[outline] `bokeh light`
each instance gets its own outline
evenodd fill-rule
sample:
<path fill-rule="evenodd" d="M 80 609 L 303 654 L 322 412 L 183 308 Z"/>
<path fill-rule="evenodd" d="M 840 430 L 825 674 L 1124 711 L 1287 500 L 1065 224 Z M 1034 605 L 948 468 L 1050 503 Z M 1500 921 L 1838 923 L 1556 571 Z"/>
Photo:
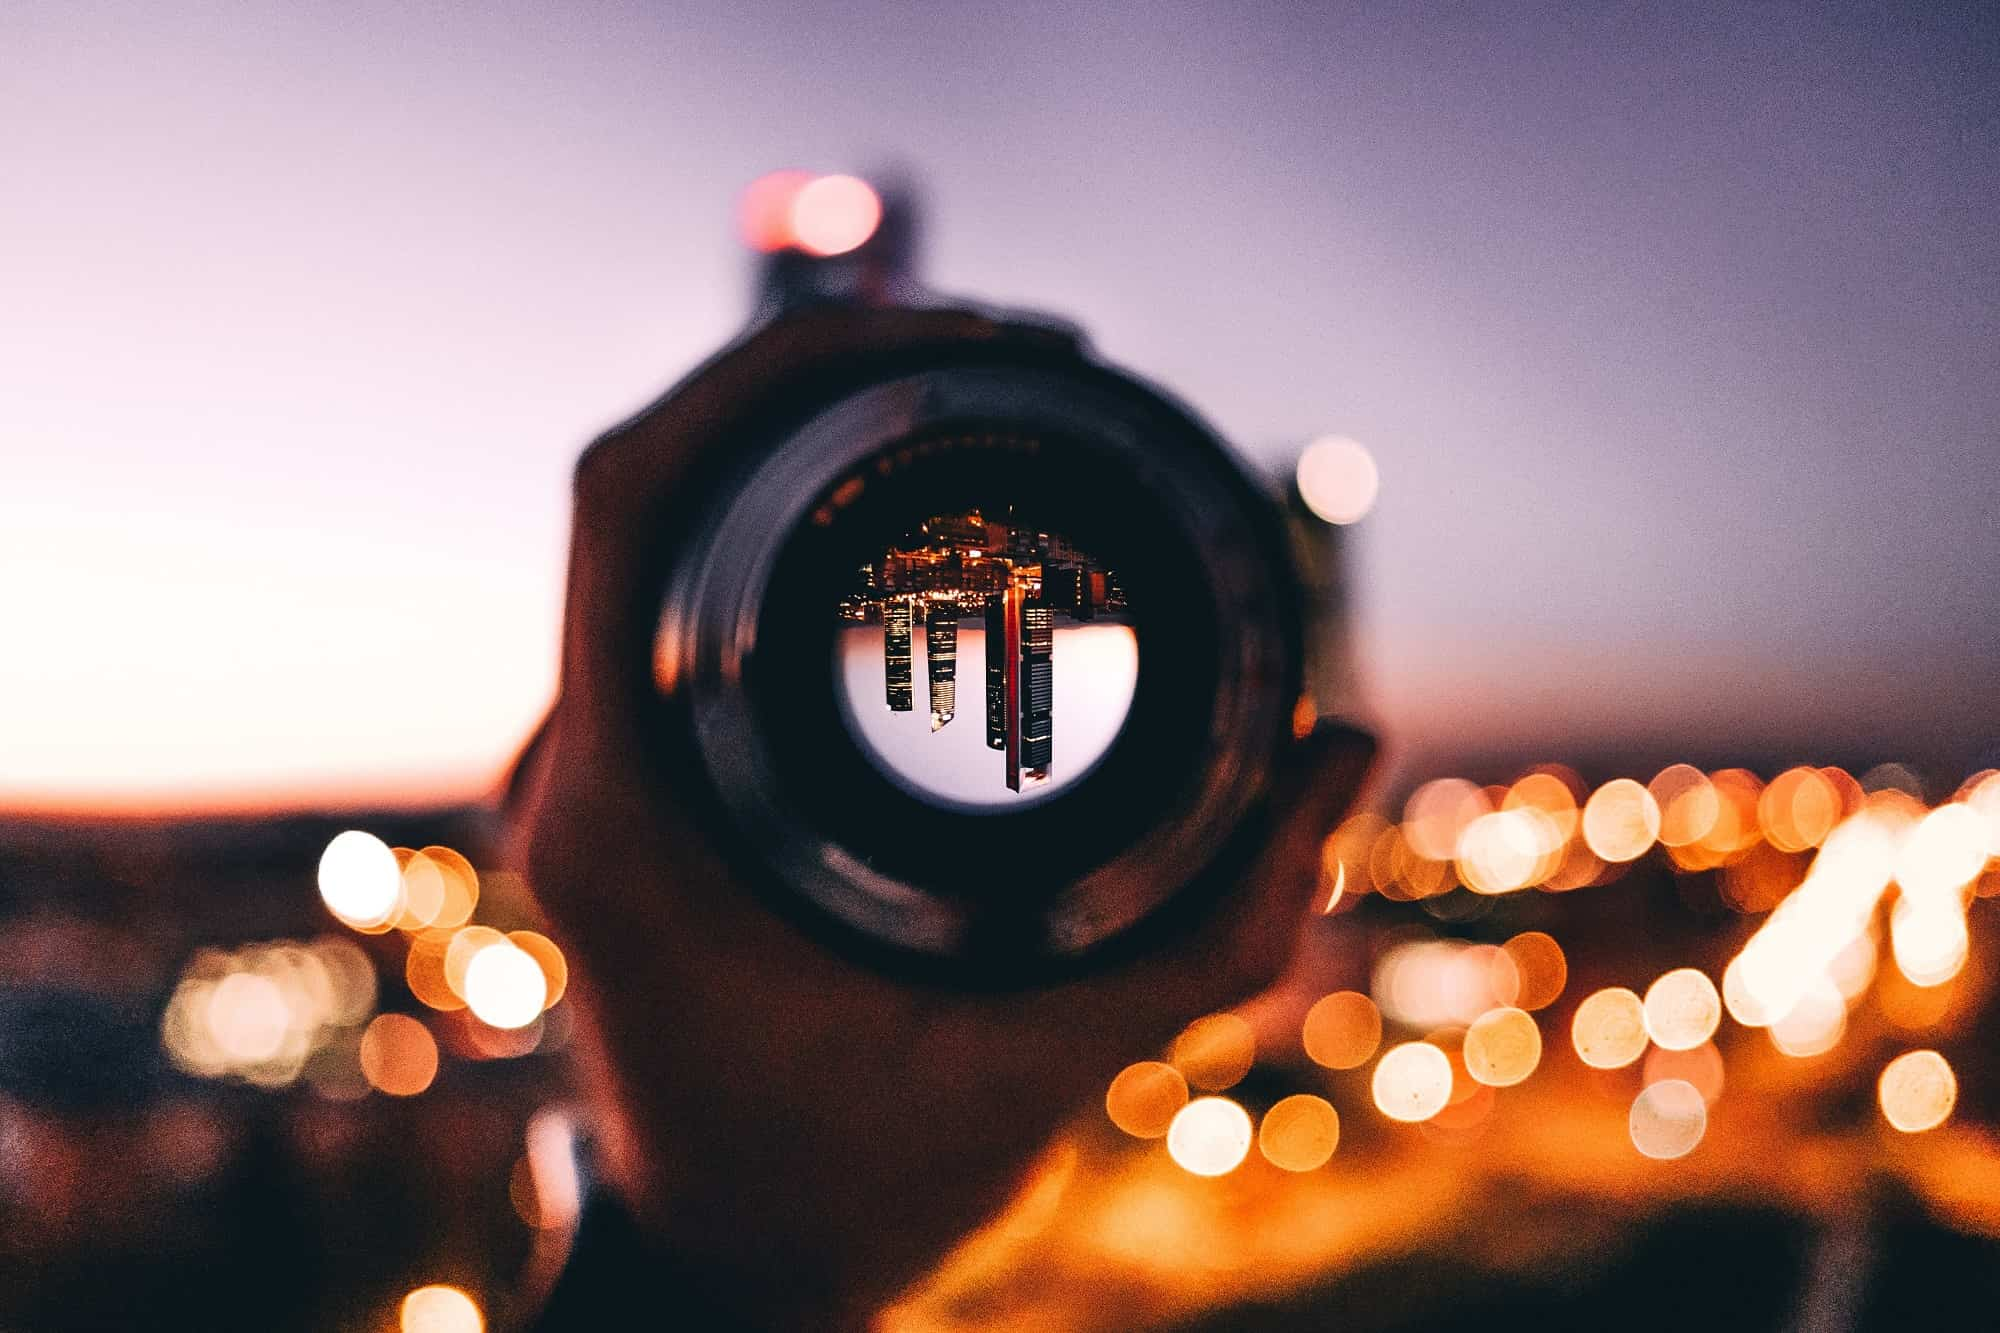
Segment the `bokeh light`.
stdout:
<path fill-rule="evenodd" d="M 535 957 L 505 939 L 478 950 L 467 963 L 463 995 L 473 1015 L 491 1027 L 510 1030 L 528 1027 L 543 1012 L 549 993 L 549 980 Z"/>
<path fill-rule="evenodd" d="M 795 245 L 792 221 L 792 204 L 798 193 L 812 178 L 811 173 L 798 170 L 780 170 L 764 174 L 747 186 L 739 200 L 738 219 L 740 233 L 745 244 L 760 252 L 771 253 Z"/>
<path fill-rule="evenodd" d="M 480 897 L 479 877 L 471 862 L 461 853 L 447 846 L 429 845 L 416 852 L 438 877 L 442 891 L 441 903 L 425 925 L 446 929 L 462 926 L 471 919 Z"/>
<path fill-rule="evenodd" d="M 1950 1065 L 1941 1054 L 1933 1050 L 1918 1050 L 1899 1056 L 1885 1067 L 1878 1081 L 1878 1101 L 1884 1118 L 1897 1130 L 1907 1133 L 1924 1132 L 1943 1124 L 1950 1116 L 1957 1100 L 1957 1079 Z"/>
<path fill-rule="evenodd" d="M 1524 1081 L 1536 1068 L 1541 1058 L 1542 1044 L 1539 1028 L 1531 1015 L 1519 1008 L 1503 1007 L 1492 1010 L 1475 1020 L 1465 1033 L 1462 1055 L 1469 1076 L 1478 1083 L 1492 1087 L 1509 1087 Z"/>
<path fill-rule="evenodd" d="M 1644 854 L 1656 840 L 1661 826 L 1660 809 L 1648 789 L 1634 780 L 1620 778 L 1605 784 L 1592 794 L 1585 806 L 1582 821 L 1584 839 L 1592 852 L 1606 862 L 1619 863 L 1631 861 Z"/>
<path fill-rule="evenodd" d="M 328 938 L 305 944 L 282 940 L 249 945 L 238 951 L 202 949 L 188 960 L 165 1006 L 160 1025 L 161 1046 L 177 1067 L 198 1077 L 239 1080 L 268 1090 L 288 1086 L 310 1071 L 316 1087 L 340 1089 L 350 1082 L 341 1072 L 342 1052 L 350 1043 L 354 1027 L 372 1013 L 375 997 L 374 974 L 366 957 L 350 941 Z"/>
<path fill-rule="evenodd" d="M 1658 841 L 1669 847 L 1683 847 L 1698 842 L 1713 830 L 1720 815 L 1721 801 L 1714 783 L 1702 771 L 1688 764 L 1674 764 L 1658 773 L 1646 787 L 1659 811 Z"/>
<path fill-rule="evenodd" d="M 395 926 L 406 931 L 420 930 L 433 924 L 445 905 L 446 891 L 444 874 L 440 868 L 426 856 L 410 848 L 391 848 L 401 867 L 401 903 Z"/>
<path fill-rule="evenodd" d="M 1441 864 L 1449 862 L 1456 854 L 1459 841 L 1465 829 L 1475 819 L 1491 810 L 1491 803 L 1482 789 L 1469 781 L 1457 778 L 1441 778 L 1424 783 L 1413 792 L 1406 803 L 1401 831 L 1403 838 L 1413 852 L 1429 861 Z"/>
<path fill-rule="evenodd" d="M 421 1021 L 403 1014 L 385 1013 L 377 1016 L 362 1033 L 358 1053 L 361 1070 L 371 1086 L 388 1095 L 402 1097 L 415 1096 L 427 1090 L 435 1079 L 439 1064 L 438 1048 L 429 1030 Z"/>
<path fill-rule="evenodd" d="M 1192 1100 L 1174 1117 L 1167 1134 L 1167 1148 L 1172 1161 L 1191 1174 L 1206 1177 L 1222 1176 L 1235 1169 L 1246 1158 L 1253 1136 L 1252 1119 L 1238 1103 L 1226 1097 L 1209 1096 Z"/>
<path fill-rule="evenodd" d="M 413 996 L 428 1007 L 445 1013 L 465 1008 L 465 1000 L 452 986 L 447 976 L 447 959 L 455 933 L 442 929 L 422 931 L 410 939 L 404 967 L 405 981 Z"/>
<path fill-rule="evenodd" d="M 1501 803 L 1502 810 L 1531 809 L 1546 815 L 1555 826 L 1559 839 L 1565 841 L 1575 836 L 1580 823 L 1580 812 L 1576 793 L 1565 779 L 1554 772 L 1543 770 L 1524 775 L 1509 788 Z"/>
<path fill-rule="evenodd" d="M 1453 1090 L 1453 1071 L 1450 1059 L 1440 1048 L 1428 1042 L 1417 1041 L 1401 1044 L 1385 1052 L 1375 1068 L 1371 1082 L 1372 1097 L 1379 1111 L 1392 1120 L 1413 1123 L 1431 1119 L 1448 1104 Z"/>
<path fill-rule="evenodd" d="M 473 958 L 481 951 L 493 945 L 505 942 L 505 936 L 494 928 L 483 925 L 467 925 L 446 936 L 442 967 L 445 982 L 451 992 L 462 1000 L 466 998 L 466 976 Z"/>
<path fill-rule="evenodd" d="M 507 933 L 506 940 L 533 958 L 543 973 L 546 983 L 546 997 L 542 1006 L 544 1010 L 555 1007 L 566 993 L 568 978 L 567 962 L 560 948 L 546 936 L 531 930 L 517 930 Z"/>
<path fill-rule="evenodd" d="M 362 931 L 383 931 L 401 910 L 402 870 L 393 851 L 382 840 L 360 830 L 347 830 L 332 838 L 322 854 L 317 875 L 320 896 L 330 912 L 346 925 Z"/>
<path fill-rule="evenodd" d="M 1711 865 L 1726 864 L 1761 843 L 1759 814 L 1764 786 L 1754 773 L 1738 768 L 1718 770 L 1709 777 L 1717 798 L 1716 820 L 1692 850 L 1698 851 L 1701 862 Z"/>
<path fill-rule="evenodd" d="M 1846 999 L 1829 978 L 1822 976 L 1801 993 L 1789 1009 L 1769 1025 L 1769 1035 L 1773 1045 L 1784 1054 L 1799 1059 L 1813 1058 L 1825 1054 L 1839 1044 L 1846 1031 Z"/>
<path fill-rule="evenodd" d="M 284 1045 L 291 1020 L 283 992 L 272 978 L 243 970 L 224 977 L 209 994 L 206 1010 L 207 1029 L 224 1060 L 237 1065 L 258 1065 L 275 1057 Z"/>
<path fill-rule="evenodd" d="M 1322 997 L 1307 1011 L 1302 1028 L 1302 1043 L 1307 1056 L 1322 1067 L 1339 1070 L 1358 1068 L 1373 1056 L 1381 1041 L 1382 1021 L 1379 1009 L 1367 995 L 1353 991 L 1340 991 Z"/>
<path fill-rule="evenodd" d="M 1314 514 L 1328 523 L 1343 525 L 1355 523 L 1371 512 L 1379 492 L 1379 470 L 1370 452 L 1356 440 L 1337 436 L 1324 436 L 1313 441 L 1302 451 L 1295 473 L 1300 497 Z"/>
<path fill-rule="evenodd" d="M 1707 1105 L 1700 1091 L 1689 1082 L 1678 1079 L 1667 1079 L 1645 1086 L 1635 1099 L 1628 1115 L 1628 1131 L 1632 1144 L 1642 1154 L 1653 1159 L 1670 1160 L 1685 1156 L 1699 1144 L 1707 1128 Z"/>
<path fill-rule="evenodd" d="M 1833 782 L 1822 771 L 1802 765 L 1780 774 L 1764 789 L 1759 802 L 1759 816 L 1766 838 L 1781 851 L 1798 852 L 1820 845 L 1841 817 L 1841 797 Z"/>
<path fill-rule="evenodd" d="M 1547 1007 L 1560 997 L 1567 983 L 1567 960 L 1558 942 L 1544 931 L 1527 931 L 1512 937 L 1501 947 L 1514 964 L 1518 978 L 1518 990 L 1515 1003 L 1521 1009 L 1533 1011 Z"/>
<path fill-rule="evenodd" d="M 1969 958 L 1970 936 L 1964 912 L 1956 902 L 1941 903 L 1906 894 L 1896 902 L 1891 918 L 1892 954 L 1898 969 L 1910 982 L 1923 987 L 1942 985 L 1957 976 Z"/>
<path fill-rule="evenodd" d="M 479 1306 L 464 1290 L 446 1285 L 428 1285 L 409 1292 L 403 1299 L 400 1309 L 400 1333 L 483 1333 L 485 1322 Z"/>
<path fill-rule="evenodd" d="M 882 202 L 874 189 L 865 181 L 852 175 L 828 175 L 809 180 L 792 195 L 789 211 L 791 239 L 801 249 L 818 257 L 832 257 L 852 251 L 866 242 L 875 232 L 882 218 Z"/>
<path fill-rule="evenodd" d="M 1579 1006 L 1572 1020 L 1572 1042 L 1579 1057 L 1585 1064 L 1598 1069 L 1620 1068 L 1637 1060 L 1644 1051 L 1648 1040 L 1643 1002 L 1635 992 L 1623 987 L 1602 989 L 1587 997 Z"/>
<path fill-rule="evenodd" d="M 1467 1024 L 1492 1007 L 1516 1003 L 1520 987 L 1519 975 L 1511 956 L 1496 946 L 1463 944 L 1441 939 L 1420 939 L 1394 945 L 1378 959 L 1370 982 L 1374 999 L 1388 1019 L 1419 1028 Z"/>
<path fill-rule="evenodd" d="M 1484 894 L 1503 894 L 1526 888 L 1555 870 L 1564 841 L 1555 820 L 1538 809 L 1526 806 L 1479 815 L 1463 828 L 1456 848 L 1455 863 L 1461 880 L 1473 891 Z"/>
<path fill-rule="evenodd" d="M 334 936 L 325 936 L 313 941 L 309 947 L 327 976 L 329 987 L 329 1022 L 338 1025 L 359 1024 L 373 1011 L 377 994 L 377 979 L 374 967 L 365 953 L 350 940 Z"/>
<path fill-rule="evenodd" d="M 1125 1133 L 1141 1139 L 1159 1138 L 1167 1133 L 1175 1117 L 1190 1099 L 1187 1084 L 1180 1072 L 1171 1065 L 1156 1061 L 1141 1061 L 1128 1066 L 1112 1080 L 1105 1098 L 1106 1113 L 1113 1124 Z"/>
<path fill-rule="evenodd" d="M 562 1227 L 572 1225 L 580 1214 L 582 1181 L 577 1157 L 576 1127 L 569 1113 L 558 1107 L 545 1107 L 532 1115 L 525 1132 L 526 1157 L 535 1203 L 535 1224 L 544 1227 Z"/>
<path fill-rule="evenodd" d="M 1707 1042 L 1686 1051 L 1657 1048 L 1648 1051 L 1642 1068 L 1641 1083 L 1645 1085 L 1671 1079 L 1679 1079 L 1692 1085 L 1700 1092 L 1705 1102 L 1712 1106 L 1721 1097 L 1726 1081 L 1726 1068 L 1720 1052 L 1713 1042 Z"/>
<path fill-rule="evenodd" d="M 1273 1165 L 1287 1171 L 1300 1172 L 1315 1170 L 1330 1159 L 1337 1147 L 1339 1136 L 1339 1117 L 1334 1107 L 1323 1098 L 1310 1094 L 1296 1094 L 1279 1100 L 1266 1112 L 1259 1127 L 1258 1146 L 1263 1156 Z"/>
<path fill-rule="evenodd" d="M 1713 982 L 1700 969 L 1682 968 L 1665 973 L 1650 986 L 1644 998 L 1643 1009 L 1646 1032 L 1654 1044 L 1672 1051 L 1692 1049 L 1708 1041 L 1718 1028 L 1722 1013 L 1722 1001 Z"/>
<path fill-rule="evenodd" d="M 1193 1087 L 1207 1091 L 1219 1091 L 1232 1087 L 1248 1073 L 1255 1059 L 1255 1034 L 1249 1023 L 1235 1013 L 1217 1013 L 1198 1019 L 1182 1031 L 1173 1044 L 1169 1054 L 1170 1061 Z"/>
<path fill-rule="evenodd" d="M 1943 898 L 1968 885 L 1984 868 L 1988 855 L 1988 824 L 1979 812 L 1967 805 L 1952 802 L 1927 813 L 1903 841 L 1895 866 L 1895 877 L 1905 893 L 1922 898 Z"/>

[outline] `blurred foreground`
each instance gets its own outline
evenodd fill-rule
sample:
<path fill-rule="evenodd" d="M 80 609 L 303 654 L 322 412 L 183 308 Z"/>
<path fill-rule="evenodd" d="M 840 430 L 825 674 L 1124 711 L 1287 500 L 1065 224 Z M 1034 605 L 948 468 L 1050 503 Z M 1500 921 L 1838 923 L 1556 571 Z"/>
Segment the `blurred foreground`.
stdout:
<path fill-rule="evenodd" d="M 1675 766 L 1643 785 L 1541 769 L 1505 786 L 1427 782 L 1386 816 L 1358 814 L 1327 843 L 1325 896 L 1290 977 L 1264 996 L 1135 1061 L 1050 1152 L 1018 1202 L 883 1319 L 886 1329 L 1565 1328 L 1821 1330 L 1991 1325 L 2000 1301 L 2000 1071 L 1988 1047 L 2000 841 L 2000 778 L 1982 774 L 1934 800 L 1908 770 L 1793 770 L 1775 780 Z M 0 1327 L 30 1331 L 119 1327 L 382 1329 L 443 1333 L 516 1326 L 562 1261 L 579 1189 L 560 947 L 538 933 L 519 880 L 490 866 L 495 829 L 486 811 L 190 823 L 0 820 Z"/>

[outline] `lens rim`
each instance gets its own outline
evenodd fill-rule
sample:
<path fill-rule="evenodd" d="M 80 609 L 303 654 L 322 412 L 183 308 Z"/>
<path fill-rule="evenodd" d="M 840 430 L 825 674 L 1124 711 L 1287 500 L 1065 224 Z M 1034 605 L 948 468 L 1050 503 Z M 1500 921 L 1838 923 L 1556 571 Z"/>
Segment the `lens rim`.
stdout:
<path fill-rule="evenodd" d="M 1167 397 L 1129 377 L 1080 359 L 1074 365 L 973 363 L 937 365 L 864 382 L 755 449 L 687 542 L 665 588 L 655 642 L 655 678 L 683 711 L 695 752 L 727 821 L 782 899 L 864 948 L 969 984 L 1011 983 L 1074 969 L 1141 931 L 1207 901 L 1200 883 L 1235 859 L 1231 849 L 1265 794 L 1299 688 L 1298 590 L 1276 509 L 1212 432 Z M 1210 704 L 1186 730 L 1207 762 L 1172 791 L 1154 781 L 1121 803 L 1105 795 L 1149 746 L 1132 741 L 1149 678 L 1166 679 L 1159 636 L 1140 632 L 1140 682 L 1126 726 L 1092 771 L 1049 800 L 1017 812 L 968 814 L 921 803 L 926 821 L 1078 828 L 1088 807 L 1103 811 L 1117 838 L 1035 867 L 1040 888 L 995 911 L 993 895 L 963 894 L 909 872 L 849 813 L 844 837 L 812 806 L 773 741 L 760 683 L 772 670 L 768 593 L 797 534 L 844 476 L 903 444 L 971 421 L 1121 470 L 1169 519 L 1201 580 Z M 890 785 L 857 737 L 845 741 L 882 784 Z M 805 668 L 833 685 L 830 655 Z"/>

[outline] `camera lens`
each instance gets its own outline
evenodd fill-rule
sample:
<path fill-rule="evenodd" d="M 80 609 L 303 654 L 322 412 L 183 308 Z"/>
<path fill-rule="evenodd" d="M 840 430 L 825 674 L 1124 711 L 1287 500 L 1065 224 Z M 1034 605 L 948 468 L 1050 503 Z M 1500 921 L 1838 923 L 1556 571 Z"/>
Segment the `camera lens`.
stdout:
<path fill-rule="evenodd" d="M 960 355 L 834 388 L 786 421 L 741 443 L 737 466 L 704 497 L 699 524 L 671 555 L 654 655 L 664 720 L 710 797 L 717 827 L 778 900 L 855 948 L 965 984 L 1014 984 L 1076 967 L 1208 903 L 1247 845 L 1300 689 L 1298 594 L 1277 509 L 1204 426 L 1155 391 L 1074 354 L 1013 363 Z"/>

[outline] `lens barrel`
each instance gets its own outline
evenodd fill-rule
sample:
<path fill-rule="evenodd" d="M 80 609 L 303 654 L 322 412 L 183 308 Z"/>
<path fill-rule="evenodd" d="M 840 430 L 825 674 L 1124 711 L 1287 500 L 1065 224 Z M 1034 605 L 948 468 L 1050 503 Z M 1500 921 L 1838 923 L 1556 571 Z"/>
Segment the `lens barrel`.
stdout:
<path fill-rule="evenodd" d="M 652 700 L 668 777 L 705 802 L 717 839 L 775 902 L 833 942 L 893 970 L 979 987 L 1031 984 L 1110 961 L 1207 912 L 1261 839 L 1263 807 L 1301 688 L 1300 586 L 1279 507 L 1205 424 L 1164 394 L 1068 345 L 1054 352 L 1046 341 L 943 344 L 815 386 L 765 426 L 737 439 L 663 547 Z M 964 723 L 954 743 L 970 744 L 984 697 L 988 742 L 1001 749 L 1003 679 L 1010 727 L 1029 717 L 1022 754 L 1049 753 L 1047 640 L 1056 597 L 1086 620 L 1107 579 L 1138 656 L 1122 724 L 1089 764 L 1072 764 L 1047 797 L 970 806 L 907 780 L 860 733 L 837 663 L 856 630 L 833 612 L 882 620 L 891 710 L 911 710 L 908 658 L 933 623 L 928 653 L 986 634 L 986 655 L 959 655 L 954 722 L 948 672 L 932 668 L 933 728 Z M 1076 729 L 1074 674 L 1055 630 L 1055 754 Z M 982 530 L 1017 545 L 1011 571 L 976 546 Z M 930 543 L 888 570 L 882 552 L 918 539 Z M 1017 588 L 1013 627 L 1001 653 L 1005 587 Z M 929 526 L 939 515 L 959 515 L 957 546 Z M 915 564 L 932 591 L 897 591 Z M 1022 755 L 1007 751 L 1011 786 Z"/>

